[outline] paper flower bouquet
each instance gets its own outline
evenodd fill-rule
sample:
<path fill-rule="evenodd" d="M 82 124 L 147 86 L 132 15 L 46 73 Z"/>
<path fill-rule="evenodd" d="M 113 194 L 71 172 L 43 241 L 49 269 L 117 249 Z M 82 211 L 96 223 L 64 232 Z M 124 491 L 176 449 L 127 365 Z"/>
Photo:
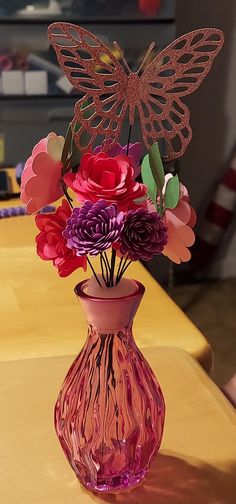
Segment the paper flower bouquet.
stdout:
<path fill-rule="evenodd" d="M 180 98 L 196 90 L 208 72 L 223 43 L 222 31 L 214 29 L 201 29 L 181 37 L 166 48 L 147 65 L 153 43 L 136 73 L 131 71 L 117 43 L 113 43 L 120 54 L 119 61 L 109 49 L 91 33 L 83 28 L 66 23 L 54 23 L 49 28 L 49 39 L 55 50 L 61 67 L 80 96 L 75 108 L 75 115 L 64 138 L 51 133 L 36 145 L 26 163 L 22 176 L 21 197 L 29 213 L 38 212 L 42 207 L 62 198 L 53 214 L 36 214 L 35 220 L 40 233 L 36 237 L 38 255 L 44 260 L 52 261 L 61 277 L 66 277 L 79 268 L 92 268 L 92 278 L 79 283 L 74 289 L 86 313 L 89 327 L 87 342 L 67 374 L 56 404 L 55 413 L 56 430 L 64 452 L 76 474 L 86 488 L 100 492 L 121 491 L 135 486 L 144 478 L 152 458 L 159 448 L 163 431 L 165 408 L 162 392 L 152 371 L 135 344 L 132 333 L 132 321 L 145 289 L 138 280 L 124 279 L 123 275 L 132 261 L 148 261 L 158 254 L 163 254 L 176 263 L 188 261 L 191 256 L 189 248 L 194 242 L 195 213 L 189 202 L 188 190 L 180 181 L 178 175 L 165 172 L 162 161 L 178 158 L 182 155 L 191 139 L 188 109 Z M 136 118 L 140 120 L 143 143 L 130 143 L 131 129 Z M 119 144 L 121 131 L 127 125 L 127 145 Z"/>
<path fill-rule="evenodd" d="M 140 143 L 131 144 L 124 147 L 117 143 L 111 151 L 105 152 L 97 148 L 93 153 L 82 154 L 79 165 L 72 168 L 69 161 L 65 168 L 71 170 L 62 176 L 64 167 L 62 159 L 65 154 L 67 145 L 62 137 L 51 133 L 37 144 L 26 164 L 22 177 L 22 199 L 26 204 L 27 212 L 34 212 L 61 197 L 64 189 L 68 200 L 64 199 L 53 214 L 37 214 L 35 220 L 40 232 L 37 237 L 37 253 L 43 260 L 51 260 L 58 270 L 59 276 L 66 276 L 81 267 L 85 269 L 89 263 L 98 282 L 101 283 L 92 263 L 92 258 L 96 256 L 100 258 L 102 281 L 108 288 L 118 284 L 130 262 L 138 260 L 149 261 L 154 255 L 163 253 L 175 262 L 187 261 L 191 257 L 188 248 L 194 241 L 193 227 L 195 223 L 195 213 L 189 202 L 188 190 L 179 181 L 178 175 L 165 174 L 156 142 L 150 150 L 150 154 L 145 156 L 142 165 L 142 173 L 143 183 L 136 181 L 139 176 L 142 147 Z M 107 254 L 108 250 L 112 250 L 110 262 Z M 67 186 L 71 189 L 70 194 L 73 198 L 67 193 Z M 73 151 L 72 159 L 78 152 Z M 71 126 L 69 131 L 67 139 L 71 134 Z M 77 203 L 73 209 L 72 201 Z"/>

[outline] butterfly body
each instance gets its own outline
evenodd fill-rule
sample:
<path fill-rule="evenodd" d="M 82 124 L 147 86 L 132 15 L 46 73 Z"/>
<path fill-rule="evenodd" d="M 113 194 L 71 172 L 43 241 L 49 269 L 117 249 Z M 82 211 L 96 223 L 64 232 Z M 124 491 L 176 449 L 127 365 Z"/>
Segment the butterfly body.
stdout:
<path fill-rule="evenodd" d="M 99 137 L 104 140 L 103 149 L 110 148 L 119 140 L 121 130 L 127 111 L 130 125 L 134 124 L 135 116 L 139 115 L 143 139 L 147 149 L 156 141 L 162 139 L 165 150 L 162 156 L 169 160 L 182 156 L 192 136 L 191 128 L 189 123 L 190 115 L 188 107 L 184 104 L 181 98 L 195 91 L 204 79 L 211 67 L 215 57 L 221 49 L 224 39 L 223 34 L 220 30 L 209 28 L 196 30 L 180 37 L 164 49 L 142 71 L 141 76 L 139 71 L 144 65 L 136 72 L 131 72 L 124 58 L 126 71 L 110 50 L 93 34 L 81 27 L 68 23 L 58 23 L 49 26 L 48 33 L 49 39 L 56 52 L 59 64 L 71 83 L 82 95 L 75 106 L 75 114 L 72 123 L 74 130 L 74 139 L 80 151 L 88 151 L 93 149 Z"/>
<path fill-rule="evenodd" d="M 140 97 L 142 96 L 142 82 L 138 74 L 133 72 L 131 72 L 128 77 L 128 82 L 126 98 L 127 103 L 129 106 L 129 121 L 130 125 L 133 125 L 134 123 L 135 109 L 138 108 L 138 105 L 140 101 Z"/>

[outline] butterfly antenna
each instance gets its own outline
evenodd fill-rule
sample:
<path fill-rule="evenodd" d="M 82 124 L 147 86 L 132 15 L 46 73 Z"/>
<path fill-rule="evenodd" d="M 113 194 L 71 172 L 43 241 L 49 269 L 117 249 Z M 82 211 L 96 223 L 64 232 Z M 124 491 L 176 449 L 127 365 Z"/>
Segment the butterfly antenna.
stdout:
<path fill-rule="evenodd" d="M 125 67 L 129 74 L 131 73 L 131 70 L 125 58 L 122 50 L 116 41 L 114 41 L 113 44 L 116 49 L 117 49 L 122 60 Z"/>
<path fill-rule="evenodd" d="M 139 74 L 141 70 L 142 70 L 145 65 L 146 62 L 155 46 L 155 42 L 152 42 L 147 50 L 146 54 L 137 71 L 135 72 L 138 74 Z"/>

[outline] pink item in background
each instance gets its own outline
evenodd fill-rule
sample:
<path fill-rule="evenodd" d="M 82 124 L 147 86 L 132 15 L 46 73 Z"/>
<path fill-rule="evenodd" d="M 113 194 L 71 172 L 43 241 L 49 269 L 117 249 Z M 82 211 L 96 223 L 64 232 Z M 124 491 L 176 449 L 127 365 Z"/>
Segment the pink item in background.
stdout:
<path fill-rule="evenodd" d="M 177 206 L 173 209 L 168 209 L 164 212 L 164 216 L 167 228 L 168 241 L 162 253 L 174 262 L 178 264 L 189 261 L 191 258 L 191 253 L 188 248 L 188 247 L 192 246 L 195 240 L 195 235 L 192 229 L 196 223 L 196 215 L 195 211 L 189 202 L 189 197 L 187 189 L 183 184 L 180 184 L 180 198 Z"/>
<path fill-rule="evenodd" d="M 10 71 L 13 67 L 13 62 L 11 58 L 10 58 L 8 54 L 0 54 L 0 71 Z"/>
<path fill-rule="evenodd" d="M 161 5 L 161 0 L 139 0 L 138 3 L 139 8 L 140 12 L 148 16 L 155 16 L 159 12 Z"/>
<path fill-rule="evenodd" d="M 73 363 L 67 374 L 58 397 L 55 409 L 55 428 L 64 453 L 79 480 L 89 490 L 97 492 L 120 492 L 136 486 L 145 476 L 153 456 L 159 449 L 162 437 L 165 413 L 165 405 L 161 389 L 149 365 L 137 347 L 132 335 L 132 322 L 145 290 L 139 282 L 131 280 L 133 293 L 119 298 L 99 298 L 86 294 L 87 279 L 77 285 L 75 289 L 86 315 L 89 327 L 87 342 Z"/>
<path fill-rule="evenodd" d="M 21 186 L 21 201 L 26 204 L 26 211 L 30 214 L 38 211 L 44 206 L 48 205 L 54 202 L 63 195 L 63 191 L 61 183 L 61 171 L 62 169 L 61 156 L 64 144 L 64 140 L 63 136 L 58 136 L 52 132 L 48 134 L 48 136 L 40 141 L 34 148 L 31 155 L 26 162 L 22 173 Z"/>
<path fill-rule="evenodd" d="M 67 240 L 63 237 L 62 233 L 65 229 L 67 220 L 71 215 L 71 209 L 67 201 L 63 199 L 62 205 L 57 208 L 55 213 L 51 214 L 39 214 L 35 216 L 35 222 L 40 231 L 36 238 L 37 250 L 38 255 L 44 260 L 51 260 L 58 271 L 59 276 L 64 277 L 68 276 L 75 270 L 81 267 L 86 270 L 87 261 L 86 257 L 77 257 L 75 251 L 68 248 L 67 245 Z"/>
<path fill-rule="evenodd" d="M 18 69 L 25 71 L 27 70 L 29 66 L 26 56 L 24 54 L 16 53 L 15 56 L 15 62 L 14 66 Z"/>
<path fill-rule="evenodd" d="M 134 168 L 132 163 L 133 159 L 131 156 L 126 156 L 122 155 L 114 157 L 109 157 L 107 153 L 100 152 L 96 155 L 88 153 L 83 155 L 81 159 L 79 171 L 75 174 L 69 173 L 65 175 L 64 180 L 69 187 L 76 193 L 78 201 L 82 203 L 88 200 L 96 203 L 99 199 L 103 199 L 107 202 L 118 204 L 120 210 L 126 211 L 135 200 L 141 198 L 146 194 L 146 186 L 136 181 L 134 177 L 135 173 Z"/>

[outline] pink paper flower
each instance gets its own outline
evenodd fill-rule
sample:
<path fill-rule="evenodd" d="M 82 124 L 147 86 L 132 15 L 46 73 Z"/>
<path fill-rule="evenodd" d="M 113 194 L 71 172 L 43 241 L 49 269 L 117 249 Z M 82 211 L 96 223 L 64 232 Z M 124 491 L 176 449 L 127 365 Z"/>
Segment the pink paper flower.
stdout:
<path fill-rule="evenodd" d="M 62 164 L 60 160 L 64 144 L 64 138 L 52 132 L 47 137 L 42 139 L 34 148 L 31 155 L 26 162 L 22 175 L 21 184 L 21 201 L 26 204 L 26 211 L 31 214 L 39 210 L 46 205 L 50 204 L 58 199 L 64 194 L 60 183 Z"/>
<path fill-rule="evenodd" d="M 163 254 L 169 258 L 169 259 L 178 264 L 189 261 L 191 258 L 191 253 L 188 248 L 188 247 L 192 246 L 195 240 L 195 235 L 192 229 L 196 223 L 196 215 L 195 211 L 189 202 L 189 196 L 187 188 L 182 184 L 180 184 L 180 198 L 177 207 L 173 209 L 169 209 L 165 211 L 164 216 L 166 222 L 168 237 L 168 242 L 164 249 Z"/>
<path fill-rule="evenodd" d="M 65 231 L 67 219 L 71 217 L 71 209 L 67 201 L 63 199 L 61 207 L 60 205 L 54 214 L 39 214 L 35 216 L 35 222 L 40 231 L 36 238 L 37 250 L 37 254 L 44 260 L 52 260 L 55 267 L 57 267 L 59 276 L 64 277 L 68 276 L 75 270 L 81 267 L 86 271 L 87 261 L 86 257 L 80 257 L 76 256 L 76 251 L 72 250 L 67 247 L 67 240 L 63 237 L 62 232 Z"/>
<path fill-rule="evenodd" d="M 180 186 L 180 196 L 178 204 L 175 209 L 169 209 L 165 210 L 163 217 L 166 223 L 168 239 L 167 243 L 162 253 L 175 263 L 179 264 L 182 262 L 188 262 L 191 258 L 191 253 L 188 248 L 188 247 L 192 246 L 195 240 L 195 235 L 192 229 L 196 223 L 196 215 L 195 211 L 189 202 L 189 196 L 187 188 L 181 183 Z M 156 207 L 148 200 L 148 208 L 150 212 Z M 165 192 L 166 183 L 171 176 L 169 173 L 165 178 L 165 186 L 163 190 L 163 195 Z"/>
<path fill-rule="evenodd" d="M 106 153 L 101 152 L 95 155 L 88 152 L 82 156 L 79 170 L 77 174 L 68 173 L 64 178 L 67 185 L 73 189 L 77 196 L 78 201 L 82 203 L 88 200 L 95 202 L 102 198 L 109 203 L 117 203 L 120 210 L 125 211 L 133 204 L 134 200 L 141 198 L 146 194 L 146 186 L 135 181 L 134 176 L 134 168 L 132 164 L 133 157 L 121 155 L 113 157 L 109 157 Z"/>

